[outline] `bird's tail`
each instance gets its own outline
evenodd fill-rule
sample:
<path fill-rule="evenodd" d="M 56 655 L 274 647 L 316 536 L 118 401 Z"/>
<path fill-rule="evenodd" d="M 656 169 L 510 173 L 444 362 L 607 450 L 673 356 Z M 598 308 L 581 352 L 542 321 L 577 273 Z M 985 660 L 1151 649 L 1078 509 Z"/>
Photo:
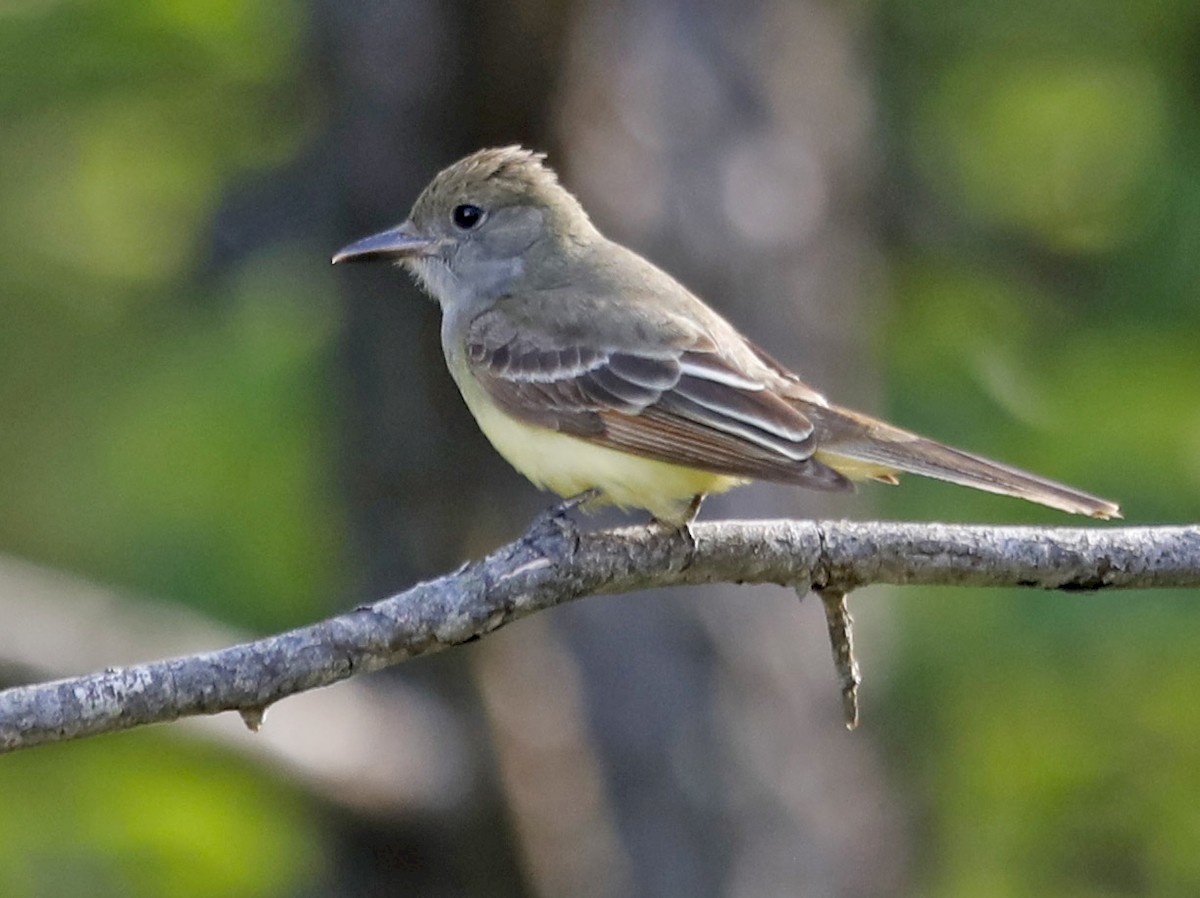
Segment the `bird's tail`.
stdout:
<path fill-rule="evenodd" d="M 811 411 L 819 430 L 825 432 L 815 458 L 852 479 L 869 478 L 894 482 L 895 473 L 907 472 L 993 493 L 1017 497 L 1064 511 L 1104 519 L 1121 517 L 1119 506 L 1107 500 L 1031 473 L 953 448 L 845 409 L 827 407 Z"/>

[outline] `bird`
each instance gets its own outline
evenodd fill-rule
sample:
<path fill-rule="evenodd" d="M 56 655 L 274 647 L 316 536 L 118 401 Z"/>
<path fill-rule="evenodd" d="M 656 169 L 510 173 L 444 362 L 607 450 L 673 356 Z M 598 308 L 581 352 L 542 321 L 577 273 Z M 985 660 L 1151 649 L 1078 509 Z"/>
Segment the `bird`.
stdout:
<path fill-rule="evenodd" d="M 388 260 L 407 270 L 442 308 L 441 342 L 450 374 L 480 428 L 501 456 L 533 483 L 572 502 L 645 510 L 666 528 L 688 528 L 705 497 L 757 480 L 827 491 L 851 490 L 856 480 L 896 484 L 900 474 L 911 473 L 1101 519 L 1121 517 L 1118 504 L 1058 482 L 935 441 L 862 413 L 833 404 L 662 269 L 601 233 L 541 154 L 516 145 L 478 150 L 444 169 L 423 189 L 402 224 L 349 244 L 334 255 L 332 262 Z"/>

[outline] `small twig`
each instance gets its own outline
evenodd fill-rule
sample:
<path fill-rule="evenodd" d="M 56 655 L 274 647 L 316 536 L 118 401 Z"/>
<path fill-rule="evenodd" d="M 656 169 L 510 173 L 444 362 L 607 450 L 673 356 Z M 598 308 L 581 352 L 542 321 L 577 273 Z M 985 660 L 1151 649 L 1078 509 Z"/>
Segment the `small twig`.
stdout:
<path fill-rule="evenodd" d="M 238 712 L 248 730 L 254 733 L 258 733 L 264 724 L 267 708 L 264 706 L 251 706 L 238 709 Z"/>
<path fill-rule="evenodd" d="M 1085 529 L 788 521 L 694 524 L 695 546 L 646 526 L 583 534 L 570 527 L 539 527 L 482 560 L 393 597 L 313 625 L 230 648 L 0 691 L 0 752 L 195 715 L 268 706 L 284 697 L 478 638 L 521 617 L 583 596 L 663 586 L 724 582 L 863 586 L 871 583 L 1032 587 L 1065 591 L 1200 586 L 1200 527 Z"/>
<path fill-rule="evenodd" d="M 834 587 L 825 587 L 816 591 L 824 607 L 835 669 L 841 690 L 844 719 L 847 729 L 853 730 L 857 727 L 859 714 L 858 703 L 858 690 L 861 680 L 858 664 L 854 654 L 853 641 L 853 621 L 848 611 L 846 590 Z"/>

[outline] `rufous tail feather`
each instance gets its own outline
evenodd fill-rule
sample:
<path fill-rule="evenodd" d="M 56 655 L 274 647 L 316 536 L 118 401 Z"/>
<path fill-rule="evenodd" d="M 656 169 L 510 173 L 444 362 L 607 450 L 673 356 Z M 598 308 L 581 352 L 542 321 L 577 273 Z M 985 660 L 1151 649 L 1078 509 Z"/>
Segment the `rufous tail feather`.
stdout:
<path fill-rule="evenodd" d="M 849 477 L 867 477 L 885 481 L 888 473 L 903 472 L 916 474 L 993 493 L 1017 497 L 1067 512 L 1105 519 L 1121 517 L 1119 506 L 1113 502 L 1032 473 L 954 448 L 846 410 L 830 408 L 813 415 L 828 433 L 816 455 L 817 459 Z"/>

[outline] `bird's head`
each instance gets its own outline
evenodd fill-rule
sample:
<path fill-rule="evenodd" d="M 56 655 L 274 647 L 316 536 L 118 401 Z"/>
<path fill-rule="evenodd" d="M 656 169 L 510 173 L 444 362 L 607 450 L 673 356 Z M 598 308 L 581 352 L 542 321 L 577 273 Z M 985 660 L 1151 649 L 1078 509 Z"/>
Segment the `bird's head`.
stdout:
<path fill-rule="evenodd" d="M 554 172 L 544 164 L 544 155 L 515 146 L 478 151 L 440 172 L 418 197 L 407 219 L 396 227 L 350 244 L 333 256 L 333 262 L 391 259 L 409 269 L 443 306 L 480 297 L 493 297 L 509 292 L 525 280 L 537 284 L 556 276 L 556 270 L 596 233 L 578 201 L 560 185 Z"/>

